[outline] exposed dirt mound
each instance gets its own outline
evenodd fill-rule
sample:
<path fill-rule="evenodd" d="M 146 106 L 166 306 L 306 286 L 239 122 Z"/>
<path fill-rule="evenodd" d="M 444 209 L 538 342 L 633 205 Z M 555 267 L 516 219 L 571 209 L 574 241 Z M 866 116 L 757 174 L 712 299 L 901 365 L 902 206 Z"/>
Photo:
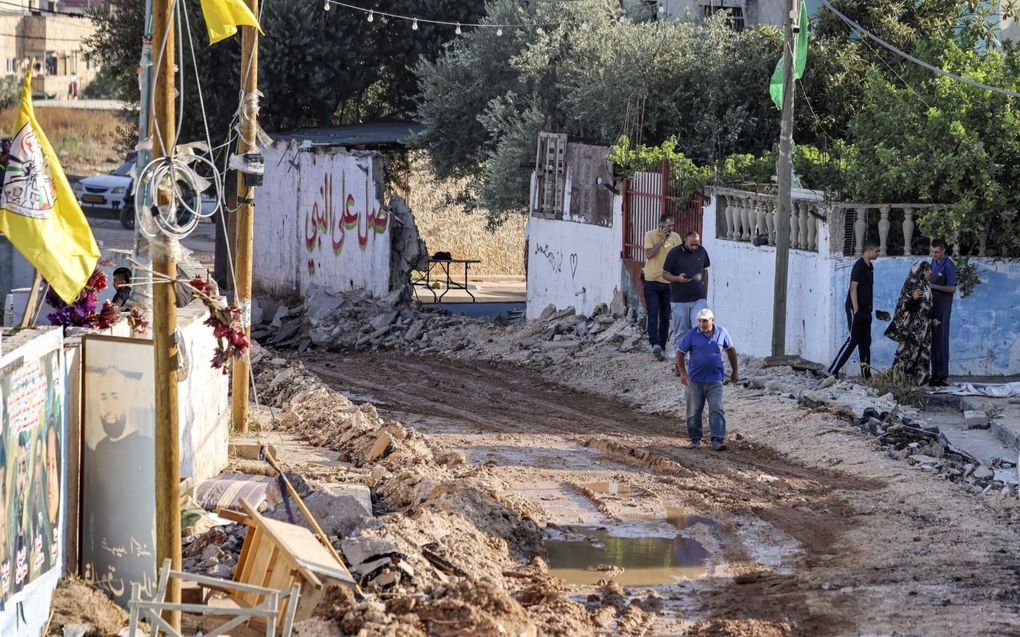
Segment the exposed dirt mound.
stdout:
<path fill-rule="evenodd" d="M 91 627 L 84 633 L 89 637 L 107 637 L 115 635 L 127 626 L 129 617 L 126 612 L 107 597 L 105 593 L 91 586 L 83 580 L 73 576 L 69 576 L 61 579 L 54 593 L 51 618 L 48 631 L 48 635 L 63 635 L 62 629 L 65 625 L 78 624 L 86 624 Z"/>

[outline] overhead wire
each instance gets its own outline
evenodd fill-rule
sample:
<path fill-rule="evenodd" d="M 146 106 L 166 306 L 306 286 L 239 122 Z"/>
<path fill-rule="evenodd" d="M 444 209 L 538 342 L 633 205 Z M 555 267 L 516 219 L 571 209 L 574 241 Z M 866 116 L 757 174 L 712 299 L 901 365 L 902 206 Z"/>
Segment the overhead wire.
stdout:
<path fill-rule="evenodd" d="M 417 28 L 417 23 L 421 23 L 462 28 L 486 28 L 499 30 L 505 28 L 509 29 L 514 28 L 527 29 L 539 27 L 557 26 L 557 22 L 528 24 L 522 23 L 472 23 L 423 18 L 419 17 L 386 12 L 346 3 L 339 0 L 325 0 L 325 6 L 334 5 L 361 12 L 369 15 L 370 19 L 376 16 L 391 18 L 412 22 L 412 28 Z"/>
<path fill-rule="evenodd" d="M 948 71 L 918 58 L 902 50 L 869 31 L 834 7 L 829 0 L 821 0 L 822 4 L 849 26 L 880 45 L 899 56 L 934 73 L 963 83 L 971 86 L 1013 97 L 1020 97 L 1020 92 L 1015 91 L 977 81 Z"/>

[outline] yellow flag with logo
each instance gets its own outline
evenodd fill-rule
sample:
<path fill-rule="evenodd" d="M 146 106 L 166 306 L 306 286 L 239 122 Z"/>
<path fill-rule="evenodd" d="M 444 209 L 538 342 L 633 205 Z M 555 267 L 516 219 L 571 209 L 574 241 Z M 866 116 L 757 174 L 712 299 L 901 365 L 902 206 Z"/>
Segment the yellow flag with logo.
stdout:
<path fill-rule="evenodd" d="M 22 98 L 16 126 L 16 134 L 11 144 L 8 164 L 0 197 L 0 230 L 34 267 L 66 303 L 74 302 L 94 271 L 100 253 L 90 227 L 80 207 L 58 159 L 35 117 L 31 96 L 31 68 L 24 79 Z"/>
<path fill-rule="evenodd" d="M 256 17 L 249 7 L 241 0 L 201 0 L 201 5 L 211 45 L 234 35 L 237 31 L 237 26 L 251 26 L 262 32 L 262 29 Z"/>

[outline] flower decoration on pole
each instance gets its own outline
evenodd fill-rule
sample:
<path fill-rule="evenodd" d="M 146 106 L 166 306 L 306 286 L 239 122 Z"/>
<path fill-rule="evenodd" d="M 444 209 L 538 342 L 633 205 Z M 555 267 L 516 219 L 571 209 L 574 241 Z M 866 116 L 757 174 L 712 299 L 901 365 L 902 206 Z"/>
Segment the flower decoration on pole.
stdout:
<path fill-rule="evenodd" d="M 56 311 L 47 315 L 51 325 L 59 325 L 67 327 L 80 327 L 104 329 L 110 327 L 121 319 L 118 308 L 106 300 L 100 309 L 98 303 L 99 292 L 107 287 L 107 277 L 102 270 L 96 268 L 77 298 L 73 303 L 65 303 L 52 287 L 47 290 L 46 300 Z"/>
<path fill-rule="evenodd" d="M 212 367 L 222 369 L 224 374 L 228 373 L 227 362 L 231 359 L 241 358 L 251 345 L 241 321 L 241 310 L 236 306 L 214 298 L 210 284 L 201 278 L 194 278 L 188 284 L 193 290 L 192 297 L 202 301 L 209 310 L 210 315 L 203 323 L 211 327 L 217 340 L 217 346 L 212 362 Z"/>

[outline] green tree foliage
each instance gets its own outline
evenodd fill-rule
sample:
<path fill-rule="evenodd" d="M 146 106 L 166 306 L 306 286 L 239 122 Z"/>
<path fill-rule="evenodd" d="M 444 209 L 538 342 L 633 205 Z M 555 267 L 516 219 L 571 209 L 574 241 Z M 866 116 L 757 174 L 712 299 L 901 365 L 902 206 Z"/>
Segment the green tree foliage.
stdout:
<path fill-rule="evenodd" d="M 417 117 L 427 128 L 420 141 L 429 150 L 439 177 L 478 177 L 478 183 L 464 197 L 489 210 L 495 220 L 526 207 L 530 169 L 534 162 L 536 132 L 543 129 L 566 133 L 573 140 L 610 146 L 623 134 L 636 141 L 655 145 L 675 136 L 675 148 L 703 165 L 738 149 L 758 153 L 773 145 L 779 117 L 764 89 L 780 51 L 778 30 L 767 28 L 733 31 L 722 16 L 700 23 L 652 20 L 645 8 L 625 15 L 615 1 L 599 0 L 521 5 L 504 0 L 488 2 L 486 19 L 494 23 L 525 23 L 529 28 L 510 30 L 496 38 L 491 31 L 475 31 L 451 43 L 435 62 L 421 62 L 416 67 L 421 86 Z M 538 33 L 537 24 L 551 24 Z"/>
<path fill-rule="evenodd" d="M 260 41 L 261 124 L 269 131 L 306 126 L 323 126 L 387 118 L 412 117 L 418 80 L 411 67 L 420 59 L 438 56 L 444 42 L 454 37 L 453 27 L 420 23 L 418 31 L 412 31 L 408 22 L 379 17 L 368 23 L 365 14 L 336 6 L 325 12 L 322 4 L 305 0 L 280 0 L 266 3 L 261 20 L 266 34 Z M 197 100 L 196 81 L 201 82 L 214 143 L 221 141 L 239 102 L 239 36 L 209 47 L 198 0 L 184 0 L 182 7 L 189 17 L 199 73 L 195 76 L 187 43 L 184 48 L 185 63 L 177 81 L 184 91 L 186 116 L 183 121 L 182 140 L 205 137 Z M 110 0 L 91 13 L 98 26 L 96 34 L 86 41 L 86 55 L 102 62 L 114 81 L 116 96 L 133 103 L 139 101 L 137 71 L 142 35 L 144 0 Z M 372 0 L 362 6 L 401 15 L 413 15 L 473 22 L 481 16 L 483 9 L 479 4 L 447 0 Z"/>
<path fill-rule="evenodd" d="M 928 212 L 919 219 L 924 232 L 951 237 L 959 231 L 961 242 L 969 248 L 976 247 L 980 233 L 986 232 L 999 253 L 1015 250 L 1020 240 L 1020 225 L 1016 215 L 1017 193 L 1020 188 L 1020 167 L 1015 160 L 1020 149 L 1020 113 L 1017 98 L 967 85 L 950 78 L 917 72 L 902 88 L 873 70 L 868 77 L 861 111 L 851 124 L 853 139 L 846 161 L 848 197 L 871 201 L 916 201 L 953 204 L 951 211 Z M 1017 72 L 1020 68 L 1020 54 L 1013 48 L 980 52 L 965 49 L 950 39 L 941 51 L 926 50 L 928 57 L 942 67 L 978 81 L 1016 91 L 1020 90 Z"/>

